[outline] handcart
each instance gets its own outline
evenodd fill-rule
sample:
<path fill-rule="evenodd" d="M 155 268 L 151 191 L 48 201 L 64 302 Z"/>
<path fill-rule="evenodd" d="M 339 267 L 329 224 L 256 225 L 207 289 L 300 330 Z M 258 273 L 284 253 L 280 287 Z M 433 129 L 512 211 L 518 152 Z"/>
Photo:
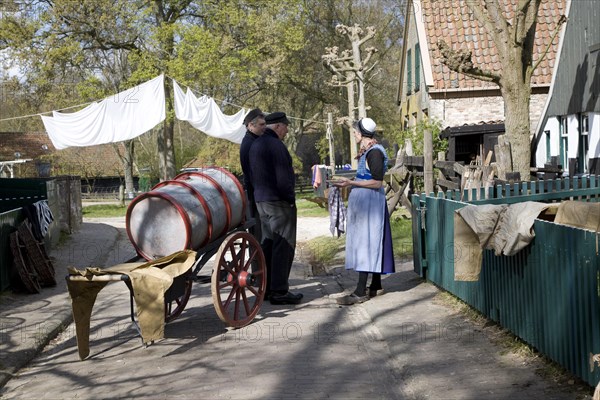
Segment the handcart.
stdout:
<path fill-rule="evenodd" d="M 78 346 L 81 336 L 89 336 L 89 322 L 91 307 L 83 312 L 75 309 L 75 297 L 91 299 L 92 306 L 96 295 L 107 282 L 123 281 L 130 290 L 130 315 L 145 344 L 164 334 L 164 324 L 175 320 L 184 310 L 191 295 L 194 282 L 202 284 L 210 284 L 213 303 L 218 316 L 227 326 L 239 328 L 251 323 L 258 313 L 263 301 L 267 284 L 267 275 L 265 258 L 259 243 L 249 231 L 255 220 L 245 218 L 246 198 L 237 180 L 215 168 L 200 172 L 182 174 L 168 185 L 159 184 L 151 191 L 133 200 L 127 211 L 127 233 L 137 252 L 137 256 L 114 268 L 100 269 L 89 268 L 84 271 L 73 270 L 67 277 L 74 306 L 74 315 L 87 313 L 87 320 L 78 327 Z M 144 335 L 144 327 L 139 326 L 135 319 L 140 319 L 140 291 L 149 289 L 136 287 L 134 275 L 144 272 L 143 268 L 156 261 L 160 268 L 152 270 L 155 276 L 167 270 L 168 254 L 178 254 L 182 248 L 188 249 L 186 264 L 177 264 L 179 269 L 168 278 L 169 286 L 164 289 L 164 319 L 160 316 L 161 325 L 157 333 Z M 87 337 L 83 341 L 85 349 L 80 348 L 80 358 L 85 358 L 89 353 Z M 203 268 L 210 260 L 215 260 L 210 274 L 203 274 Z M 88 287 L 97 286 L 95 293 L 86 294 Z M 156 314 L 157 307 L 154 303 L 150 308 Z M 70 288 L 78 284 L 77 292 Z M 212 188 L 217 195 L 210 197 Z M 191 253 L 194 258 L 189 263 Z M 138 262 L 144 259 L 149 262 Z"/>

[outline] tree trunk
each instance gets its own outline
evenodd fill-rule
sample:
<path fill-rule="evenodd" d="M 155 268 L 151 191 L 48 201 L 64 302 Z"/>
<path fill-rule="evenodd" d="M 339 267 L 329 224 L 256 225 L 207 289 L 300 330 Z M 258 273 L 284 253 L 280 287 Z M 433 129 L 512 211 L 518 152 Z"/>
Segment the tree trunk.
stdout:
<path fill-rule="evenodd" d="M 163 123 L 163 127 L 157 138 L 157 143 L 159 163 L 159 168 L 160 178 L 162 181 L 172 179 L 176 174 L 176 168 L 174 146 L 174 114 L 173 107 L 171 79 L 165 79 L 166 118 Z"/>
<path fill-rule="evenodd" d="M 358 91 L 358 119 L 366 118 L 367 114 L 366 113 L 365 94 L 364 87 L 364 78 L 360 47 L 360 42 L 358 39 L 352 41 L 352 45 L 354 65 L 357 67 L 356 75 L 356 79 Z"/>
<path fill-rule="evenodd" d="M 165 79 L 164 86 L 166 104 L 165 105 L 166 117 L 163 123 L 163 127 L 157 138 L 157 146 L 159 162 L 159 171 L 160 179 L 164 181 L 174 178 L 176 174 L 174 133 L 174 110 L 172 93 L 173 93 L 172 79 Z M 174 59 L 175 53 L 174 49 L 175 39 L 175 35 L 171 25 L 178 19 L 177 14 L 183 10 L 183 8 L 178 8 L 163 0 L 154 0 L 154 6 L 157 28 L 163 31 L 159 38 L 158 59 L 158 68 L 167 71 L 169 61 Z"/>
<path fill-rule="evenodd" d="M 356 142 L 354 138 L 352 124 L 356 117 L 355 110 L 356 109 L 355 102 L 354 79 L 348 79 L 349 83 L 347 84 L 348 100 L 348 108 L 349 112 L 348 114 L 350 118 L 349 135 L 350 155 L 351 161 L 351 165 L 353 169 L 357 169 L 358 165 L 358 162 L 356 158 L 358 153 L 357 148 Z M 353 75 L 355 73 L 350 73 Z"/>
<path fill-rule="evenodd" d="M 335 152 L 333 136 L 333 115 L 330 111 L 328 113 L 327 132 L 327 136 L 329 148 L 330 164 L 332 175 L 335 174 Z"/>
<path fill-rule="evenodd" d="M 124 168 L 125 186 L 126 198 L 132 198 L 135 191 L 134 185 L 133 174 L 133 170 L 134 140 L 129 140 L 124 143 L 125 149 L 123 160 Z"/>
<path fill-rule="evenodd" d="M 522 180 L 529 180 L 530 170 L 530 81 L 523 82 L 522 73 L 516 69 L 504 68 L 505 74 L 501 88 L 504 100 L 505 114 L 505 127 L 506 133 L 505 137 L 511 145 L 512 155 L 512 171 L 519 172 Z"/>

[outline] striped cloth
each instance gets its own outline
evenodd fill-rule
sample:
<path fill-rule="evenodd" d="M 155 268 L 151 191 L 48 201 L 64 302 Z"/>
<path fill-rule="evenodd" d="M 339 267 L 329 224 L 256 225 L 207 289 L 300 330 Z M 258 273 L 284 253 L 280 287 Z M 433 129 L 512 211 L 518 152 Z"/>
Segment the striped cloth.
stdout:
<path fill-rule="evenodd" d="M 335 237 L 337 229 L 337 235 L 338 237 L 345 232 L 345 226 L 346 216 L 347 210 L 342 198 L 340 189 L 334 186 L 329 187 L 328 203 L 330 215 L 330 231 Z"/>
<path fill-rule="evenodd" d="M 48 233 L 49 225 L 53 222 L 54 218 L 51 209 L 49 208 L 47 200 L 43 200 L 37 202 L 33 204 L 36 210 L 39 226 L 40 232 L 43 238 Z"/>

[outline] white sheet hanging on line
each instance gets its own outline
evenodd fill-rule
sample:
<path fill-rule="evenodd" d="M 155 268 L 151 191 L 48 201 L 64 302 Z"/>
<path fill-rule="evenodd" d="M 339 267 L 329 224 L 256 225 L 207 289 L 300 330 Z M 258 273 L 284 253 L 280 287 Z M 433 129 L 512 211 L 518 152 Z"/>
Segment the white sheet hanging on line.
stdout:
<path fill-rule="evenodd" d="M 54 111 L 52 117 L 45 116 L 41 117 L 47 132 L 55 148 L 62 149 L 73 146 L 79 147 L 124 141 L 134 138 L 148 131 L 165 119 L 164 74 L 149 81 L 92 104 L 77 112 L 71 113 L 62 113 Z"/>
<path fill-rule="evenodd" d="M 226 115 L 222 113 L 219 107 L 213 99 L 205 95 L 198 99 L 188 88 L 185 94 L 175 80 L 173 80 L 174 92 L 174 105 L 176 117 L 180 120 L 187 121 L 195 128 L 210 136 L 218 138 L 226 139 L 237 144 L 241 143 L 246 131 L 243 121 L 246 114 L 246 110 L 242 109 L 234 115 Z"/>

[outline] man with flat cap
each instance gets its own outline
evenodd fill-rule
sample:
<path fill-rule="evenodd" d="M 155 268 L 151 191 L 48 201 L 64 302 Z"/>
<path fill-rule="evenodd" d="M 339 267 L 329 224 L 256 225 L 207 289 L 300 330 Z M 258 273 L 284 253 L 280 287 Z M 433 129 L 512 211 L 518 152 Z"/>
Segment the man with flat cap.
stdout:
<path fill-rule="evenodd" d="M 299 304 L 303 295 L 290 292 L 288 282 L 295 251 L 296 243 L 297 212 L 295 204 L 295 177 L 290 154 L 283 142 L 288 130 L 289 121 L 284 112 L 273 112 L 265 117 L 267 127 L 263 135 L 256 139 L 250 149 L 249 157 L 252 183 L 256 202 L 261 221 L 262 233 L 262 239 L 261 246 L 265 256 L 267 267 L 267 296 L 272 304 Z"/>
<path fill-rule="evenodd" d="M 250 174 L 251 175 L 249 155 L 250 149 L 255 140 L 263 134 L 266 127 L 265 115 L 258 107 L 249 111 L 244 120 L 244 125 L 248 128 L 240 146 L 240 162 L 243 174 L 243 182 L 248 201 L 248 216 L 255 219 L 255 224 L 250 229 L 250 233 L 256 238 L 259 243 L 261 242 L 261 225 L 254 196 L 254 189 L 252 185 Z"/>

